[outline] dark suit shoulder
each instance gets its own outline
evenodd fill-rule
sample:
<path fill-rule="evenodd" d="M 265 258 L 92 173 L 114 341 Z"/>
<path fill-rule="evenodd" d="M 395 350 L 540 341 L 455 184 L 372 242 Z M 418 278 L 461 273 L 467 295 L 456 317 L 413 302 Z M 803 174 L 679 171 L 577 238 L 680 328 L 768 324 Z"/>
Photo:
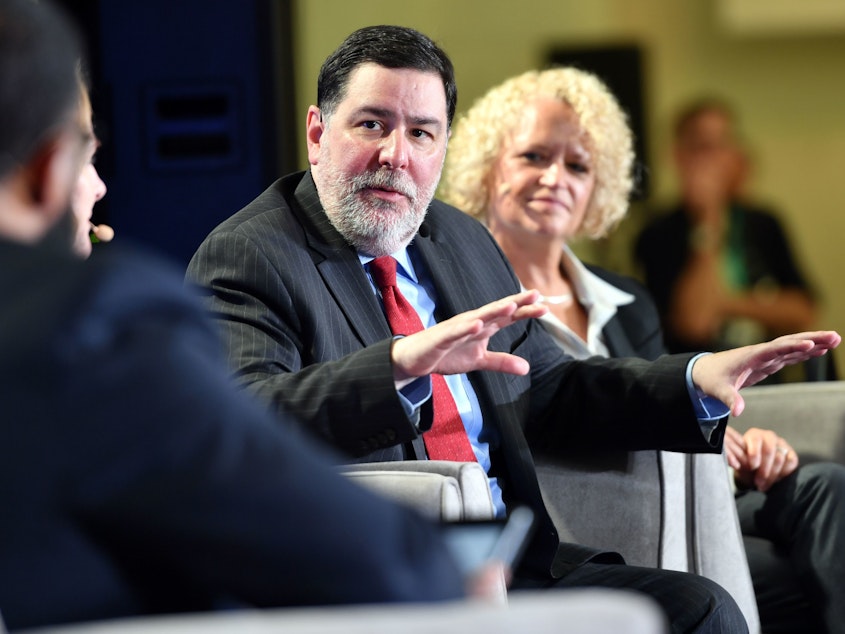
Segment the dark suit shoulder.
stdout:
<path fill-rule="evenodd" d="M 473 217 L 457 208 L 445 202 L 438 199 L 433 199 L 430 205 L 427 220 L 434 221 L 440 223 L 453 223 L 458 226 L 472 227 L 472 230 L 486 230 L 483 224 Z"/>
<path fill-rule="evenodd" d="M 436 242 L 446 243 L 450 242 L 458 246 L 467 257 L 471 257 L 474 251 L 495 252 L 510 266 L 506 257 L 485 225 L 475 218 L 457 208 L 435 198 L 430 206 L 425 220 L 419 230 L 419 236 L 429 237 Z"/>
<path fill-rule="evenodd" d="M 749 206 L 743 203 L 737 203 L 731 207 L 731 223 L 741 228 L 741 232 L 747 234 L 747 239 L 751 244 L 758 243 L 765 243 L 771 240 L 777 240 L 777 248 L 783 248 L 783 244 L 787 239 L 783 224 L 775 212 L 767 208 L 756 206 Z"/>
<path fill-rule="evenodd" d="M 746 217 L 751 218 L 756 222 L 760 222 L 768 224 L 779 224 L 777 211 L 769 207 L 753 204 L 748 204 L 743 201 L 735 204 L 734 208 L 740 210 Z"/>
<path fill-rule="evenodd" d="M 419 230 L 419 235 L 425 238 L 429 237 L 436 242 L 454 242 L 469 248 L 476 246 L 483 249 L 489 248 L 490 244 L 496 244 L 488 230 L 480 221 L 459 209 L 435 198 L 430 205 L 425 219 Z"/>
<path fill-rule="evenodd" d="M 653 304 L 650 294 L 644 285 L 638 280 L 633 277 L 616 273 L 595 265 L 584 264 L 590 271 L 608 283 L 618 288 L 635 296 L 637 301 L 641 301 Z"/>
<path fill-rule="evenodd" d="M 439 276 L 434 258 L 442 263 L 439 273 L 452 279 L 448 290 L 449 300 L 458 299 L 462 294 L 468 301 L 461 306 L 460 301 L 454 306 L 458 313 L 519 291 L 519 283 L 507 258 L 487 228 L 475 218 L 439 200 L 433 200 L 429 208 L 428 213 L 418 232 L 417 244 L 428 241 L 435 247 L 435 251 L 428 250 L 430 271 L 436 280 Z M 454 278 L 457 270 L 461 272 L 460 280 Z M 457 287 L 461 285 L 465 286 L 463 294 Z"/>

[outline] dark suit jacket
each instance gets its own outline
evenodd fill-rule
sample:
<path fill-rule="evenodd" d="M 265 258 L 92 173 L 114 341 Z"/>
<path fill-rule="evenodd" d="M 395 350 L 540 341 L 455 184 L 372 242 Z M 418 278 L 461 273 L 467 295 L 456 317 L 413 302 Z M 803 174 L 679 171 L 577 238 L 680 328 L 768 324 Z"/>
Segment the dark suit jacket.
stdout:
<path fill-rule="evenodd" d="M 180 275 L 136 255 L 120 256 L 111 248 L 86 262 L 0 241 L 0 437 L 0 611 L 10 629 L 137 614 L 205 609 L 242 604 L 264 606 L 447 599 L 462 596 L 461 576 L 432 527 L 412 513 L 373 496 L 340 477 L 316 449 L 279 426 L 266 409 L 233 385 L 214 329 L 201 307 L 186 298 Z"/>
<path fill-rule="evenodd" d="M 393 383 L 390 359 L 391 332 L 355 251 L 330 224 L 320 204 L 310 173 L 295 173 L 276 182 L 249 205 L 216 228 L 202 244 L 189 265 L 188 275 L 222 326 L 231 361 L 240 381 L 281 410 L 291 408 L 312 432 L 359 460 L 395 460 L 419 457 L 417 428 L 402 411 Z M 502 478 L 506 502 L 532 505 L 541 521 L 524 562 L 536 572 L 557 577 L 597 554 L 595 550 L 575 545 L 561 545 L 541 499 L 530 448 L 615 446 L 627 449 L 663 447 L 686 451 L 719 451 L 722 427 L 713 444 L 705 442 L 694 416 L 683 375 L 689 357 L 665 357 L 653 364 L 629 358 L 573 362 L 559 351 L 538 322 L 524 321 L 495 334 L 489 348 L 524 356 L 532 366 L 527 377 L 477 371 L 468 375 L 479 398 L 492 451 L 492 475 Z M 519 291 L 518 281 L 490 233 L 475 220 L 440 201 L 433 202 L 412 246 L 416 266 L 426 267 L 435 288 L 439 321 Z M 430 411 L 422 411 L 421 430 L 430 427 Z"/>

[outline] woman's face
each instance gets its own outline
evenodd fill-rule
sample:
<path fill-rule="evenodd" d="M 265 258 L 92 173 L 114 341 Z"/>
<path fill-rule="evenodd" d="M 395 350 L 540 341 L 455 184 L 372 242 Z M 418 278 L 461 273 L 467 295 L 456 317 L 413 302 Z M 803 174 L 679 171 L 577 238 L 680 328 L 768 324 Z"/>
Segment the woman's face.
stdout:
<path fill-rule="evenodd" d="M 73 251 L 83 257 L 89 256 L 92 250 L 90 235 L 91 219 L 95 203 L 104 197 L 106 190 L 106 186 L 99 176 L 94 165 L 94 158 L 97 149 L 98 143 L 93 133 L 92 114 L 89 102 L 84 98 L 81 113 L 83 127 L 90 132 L 90 141 L 85 150 L 84 163 L 71 197 L 71 206 L 76 225 L 76 230 L 73 241 Z"/>
<path fill-rule="evenodd" d="M 491 197 L 487 212 L 487 222 L 494 234 L 517 233 L 566 240 L 576 233 L 583 221 L 595 186 L 595 172 L 590 140 L 580 126 L 577 116 L 568 104 L 551 98 L 540 98 L 527 105 L 514 132 L 505 137 L 500 155 L 492 166 L 490 187 Z"/>

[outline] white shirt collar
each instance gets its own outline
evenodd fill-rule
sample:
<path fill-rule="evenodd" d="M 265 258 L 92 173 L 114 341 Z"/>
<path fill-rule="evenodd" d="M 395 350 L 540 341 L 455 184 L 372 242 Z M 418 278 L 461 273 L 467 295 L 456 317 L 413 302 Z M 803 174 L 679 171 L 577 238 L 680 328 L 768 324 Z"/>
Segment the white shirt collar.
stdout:
<path fill-rule="evenodd" d="M 551 314 L 547 314 L 540 318 L 560 347 L 575 358 L 585 358 L 596 355 L 609 356 L 609 352 L 604 339 L 602 331 L 606 325 L 616 314 L 618 307 L 632 303 L 636 298 L 631 294 L 621 290 L 589 271 L 568 246 L 564 245 L 562 255 L 562 265 L 572 285 L 579 302 L 585 307 L 588 315 L 587 341 L 583 340 L 559 319 Z"/>

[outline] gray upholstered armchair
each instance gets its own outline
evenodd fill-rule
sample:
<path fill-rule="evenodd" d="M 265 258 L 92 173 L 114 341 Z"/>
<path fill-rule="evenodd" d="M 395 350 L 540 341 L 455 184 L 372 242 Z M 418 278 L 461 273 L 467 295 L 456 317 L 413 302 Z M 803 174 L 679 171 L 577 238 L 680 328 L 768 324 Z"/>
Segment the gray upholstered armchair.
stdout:
<path fill-rule="evenodd" d="M 646 451 L 558 461 L 537 458 L 538 474 L 547 505 L 561 533 L 575 540 L 619 551 L 629 563 L 695 572 L 716 581 L 731 592 L 746 615 L 751 633 L 759 631 L 759 621 L 728 473 L 723 455 L 691 455 Z M 753 427 L 772 429 L 790 441 L 804 463 L 827 459 L 845 464 L 845 381 L 826 381 L 750 387 L 743 390 L 747 410 L 729 423 L 741 432 Z"/>
<path fill-rule="evenodd" d="M 562 538 L 619 552 L 629 564 L 663 568 L 696 573 L 714 580 L 730 592 L 744 613 L 752 634 L 760 631 L 760 624 L 726 463 L 723 455 L 711 454 L 692 455 L 653 451 L 617 452 L 564 459 L 534 458 L 545 502 Z"/>

